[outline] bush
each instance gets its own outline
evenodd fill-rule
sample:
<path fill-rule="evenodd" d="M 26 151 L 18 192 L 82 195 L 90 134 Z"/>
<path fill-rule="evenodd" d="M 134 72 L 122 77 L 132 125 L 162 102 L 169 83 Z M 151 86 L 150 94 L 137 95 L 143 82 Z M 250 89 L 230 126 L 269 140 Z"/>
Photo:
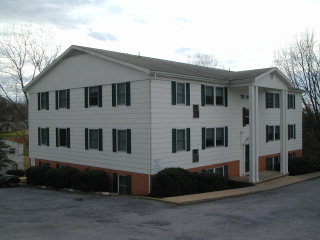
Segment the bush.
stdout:
<path fill-rule="evenodd" d="M 104 172 L 100 170 L 92 170 L 94 171 L 80 172 L 76 173 L 72 175 L 71 180 L 71 184 L 72 188 L 80 190 L 85 192 L 90 191 L 108 191 L 109 189 L 109 182 L 108 175 Z"/>
<path fill-rule="evenodd" d="M 71 185 L 71 179 L 72 175 L 78 172 L 78 170 L 73 168 L 57 168 L 53 169 L 50 169 L 44 173 L 44 185 L 57 188 L 69 188 Z"/>
<path fill-rule="evenodd" d="M 196 179 L 197 187 L 197 191 L 198 193 L 205 192 L 216 191 L 226 189 L 226 187 L 227 183 L 225 178 L 221 175 L 216 174 L 212 173 L 202 172 L 195 175 Z"/>
<path fill-rule="evenodd" d="M 106 173 L 106 172 L 99 170 L 91 170 L 93 171 L 89 171 L 88 174 L 90 190 L 95 191 L 108 191 L 109 189 L 109 179 L 107 174 Z"/>
<path fill-rule="evenodd" d="M 51 168 L 48 166 L 35 166 L 33 167 L 28 168 L 25 172 L 27 179 L 27 183 L 33 185 L 43 185 L 44 173 Z"/>
<path fill-rule="evenodd" d="M 249 183 L 236 181 L 232 180 L 228 180 L 227 187 L 229 189 L 241 188 L 246 187 L 250 187 L 255 185 L 251 183 Z"/>
<path fill-rule="evenodd" d="M 311 156 L 301 156 L 303 157 L 296 158 L 292 160 L 290 160 L 288 164 L 289 172 L 290 175 L 297 175 L 309 173 L 317 171 L 320 171 L 320 159 L 319 157 Z"/>
<path fill-rule="evenodd" d="M 197 187 L 196 182 L 194 178 L 194 174 L 185 170 L 181 168 L 168 168 L 161 171 L 153 177 L 152 185 L 153 187 L 152 192 L 152 196 L 163 197 L 182 195 L 196 193 Z"/>
<path fill-rule="evenodd" d="M 21 177 L 25 175 L 25 171 L 20 169 L 21 170 L 10 170 L 6 171 L 6 174 L 11 175 L 12 175 L 16 176 Z"/>

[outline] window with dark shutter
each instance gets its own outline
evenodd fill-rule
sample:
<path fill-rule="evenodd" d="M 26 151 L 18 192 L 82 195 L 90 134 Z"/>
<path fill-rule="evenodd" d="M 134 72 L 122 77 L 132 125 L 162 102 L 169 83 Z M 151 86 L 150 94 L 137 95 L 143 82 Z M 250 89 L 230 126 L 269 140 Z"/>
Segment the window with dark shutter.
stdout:
<path fill-rule="evenodd" d="M 205 86 L 203 85 L 201 85 L 201 106 L 205 106 L 206 99 L 205 96 Z"/>
<path fill-rule="evenodd" d="M 245 126 L 249 124 L 249 109 L 245 108 L 242 109 L 243 121 L 243 126 Z"/>
<path fill-rule="evenodd" d="M 130 82 L 127 82 L 126 85 L 126 106 L 130 106 L 131 104 L 131 95 Z"/>
<path fill-rule="evenodd" d="M 43 93 L 38 93 L 38 110 L 43 110 L 41 109 L 49 110 L 49 92 L 41 92 Z M 40 105 L 39 103 L 40 101 Z"/>
<path fill-rule="evenodd" d="M 112 144 L 113 152 L 117 152 L 117 131 L 116 129 L 112 129 Z"/>
<path fill-rule="evenodd" d="M 49 128 L 39 128 L 38 136 L 40 139 L 39 143 L 41 143 L 38 145 L 45 145 L 49 146 Z"/>
<path fill-rule="evenodd" d="M 173 81 L 171 83 L 171 93 L 172 105 L 176 105 L 176 83 L 177 82 Z"/>
<path fill-rule="evenodd" d="M 208 105 L 213 105 L 214 103 L 214 87 L 208 86 L 206 86 L 205 89 L 205 104 Z"/>
<path fill-rule="evenodd" d="M 275 126 L 274 129 L 275 133 L 274 135 L 275 137 L 274 136 L 275 140 L 280 140 L 280 126 Z"/>
<path fill-rule="evenodd" d="M 186 133 L 185 129 L 177 129 L 177 151 L 181 151 L 186 150 Z"/>
<path fill-rule="evenodd" d="M 224 87 L 224 106 L 227 107 L 228 107 L 228 88 L 226 87 Z"/>
<path fill-rule="evenodd" d="M 188 128 L 186 129 L 187 137 L 187 143 L 186 146 L 187 144 L 186 150 L 189 151 L 190 151 L 191 137 L 190 128 Z"/>
<path fill-rule="evenodd" d="M 126 83 L 120 83 L 122 84 L 117 84 L 117 105 L 126 105 Z"/>
<path fill-rule="evenodd" d="M 215 88 L 216 92 L 216 105 L 219 106 L 223 106 L 224 104 L 224 88 L 222 87 L 217 87 Z"/>
<path fill-rule="evenodd" d="M 225 142 L 224 141 L 224 128 L 216 128 L 216 146 L 224 146 Z"/>
<path fill-rule="evenodd" d="M 176 129 L 174 129 L 176 128 L 172 129 L 172 153 L 176 153 L 177 152 L 176 139 Z"/>
<path fill-rule="evenodd" d="M 224 136 L 225 134 L 225 140 L 224 138 L 225 142 L 225 145 L 223 146 L 227 147 L 228 145 L 228 127 L 223 128 L 225 129 Z"/>
<path fill-rule="evenodd" d="M 186 105 L 189 106 L 190 106 L 190 84 L 188 83 L 186 83 Z"/>
<path fill-rule="evenodd" d="M 214 130 L 216 129 L 212 128 L 206 128 L 205 131 L 206 129 L 205 136 L 205 145 L 206 149 L 208 147 L 214 147 L 214 143 L 215 139 L 214 134 L 215 131 Z"/>
<path fill-rule="evenodd" d="M 185 84 L 183 83 L 177 83 L 177 104 L 185 104 L 186 91 L 185 90 Z"/>

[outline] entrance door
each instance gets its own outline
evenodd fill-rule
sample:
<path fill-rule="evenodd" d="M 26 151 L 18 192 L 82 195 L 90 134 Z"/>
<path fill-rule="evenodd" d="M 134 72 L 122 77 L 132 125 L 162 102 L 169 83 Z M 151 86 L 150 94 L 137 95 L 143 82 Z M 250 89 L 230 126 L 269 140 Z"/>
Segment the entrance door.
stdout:
<path fill-rule="evenodd" d="M 118 193 L 120 194 L 127 195 L 131 194 L 131 176 L 129 175 L 120 175 L 119 173 L 118 178 Z"/>
<path fill-rule="evenodd" d="M 249 144 L 248 144 L 246 145 L 245 146 L 245 173 L 249 173 Z"/>

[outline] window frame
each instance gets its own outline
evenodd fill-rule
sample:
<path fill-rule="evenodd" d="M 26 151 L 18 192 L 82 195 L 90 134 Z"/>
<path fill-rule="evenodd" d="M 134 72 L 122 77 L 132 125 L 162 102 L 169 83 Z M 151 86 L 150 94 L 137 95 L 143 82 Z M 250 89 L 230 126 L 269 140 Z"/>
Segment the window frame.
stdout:
<path fill-rule="evenodd" d="M 267 130 L 268 128 L 267 132 L 267 136 L 268 142 L 270 141 L 274 141 L 274 136 L 275 138 L 274 134 L 275 130 L 274 132 L 274 126 L 272 125 L 267 125 Z M 271 129 L 271 133 L 270 131 Z M 270 138 L 271 137 L 273 138 Z"/>
<path fill-rule="evenodd" d="M 280 94 L 276 92 L 274 92 L 266 91 L 266 108 L 272 108 L 276 109 L 280 108 Z M 270 102 L 268 101 L 271 100 Z"/>
<path fill-rule="evenodd" d="M 288 94 L 288 109 L 295 109 L 295 94 Z"/>
<path fill-rule="evenodd" d="M 224 147 L 225 145 L 225 128 L 223 127 L 219 127 L 215 128 L 215 146 L 218 147 Z M 218 137 L 217 139 L 218 133 L 217 135 L 218 130 L 222 132 L 222 140 L 221 138 L 222 143 L 220 144 L 218 144 Z"/>
<path fill-rule="evenodd" d="M 187 139 L 186 133 L 186 129 L 176 129 L 176 149 L 177 153 L 179 151 L 186 151 L 187 149 L 186 143 Z M 183 132 L 183 139 L 180 139 L 179 141 L 178 137 L 179 139 L 179 132 Z M 179 148 L 179 146 L 178 142 L 182 142 L 183 144 L 183 148 Z"/>
<path fill-rule="evenodd" d="M 194 163 L 198 163 L 199 161 L 199 149 L 193 149 L 192 152 L 192 162 Z"/>
<path fill-rule="evenodd" d="M 59 133 L 58 131 L 59 136 L 58 141 L 59 139 L 59 147 L 68 147 L 68 132 L 67 128 L 58 128 Z M 65 145 L 62 145 L 61 142 L 62 142 L 61 139 L 62 138 L 61 135 L 62 137 L 61 131 L 65 131 L 65 137 L 64 142 L 65 140 Z"/>
<path fill-rule="evenodd" d="M 215 106 L 223 106 L 225 105 L 224 100 L 225 102 L 225 98 L 224 94 L 225 95 L 224 91 L 224 87 L 216 86 L 215 89 Z M 217 89 L 221 89 L 221 91 L 222 95 L 220 96 L 219 96 L 218 95 L 217 93 Z M 221 104 L 220 102 L 218 105 L 218 98 L 219 97 L 219 101 L 220 99 L 221 96 Z"/>
<path fill-rule="evenodd" d="M 116 86 L 116 105 L 119 106 L 126 106 L 126 104 L 127 98 L 126 100 L 127 90 L 126 84 L 125 82 L 123 83 L 117 83 Z M 121 97 L 120 99 L 119 92 L 119 88 L 120 90 L 119 86 L 122 87 L 124 87 L 124 94 L 121 95 Z M 119 98 L 120 100 L 123 96 L 123 104 L 121 101 L 119 104 Z"/>
<path fill-rule="evenodd" d="M 99 86 L 90 86 L 92 87 L 88 87 L 88 107 L 99 107 Z M 91 102 L 92 98 L 91 94 L 92 94 L 91 90 L 93 89 L 96 89 L 97 93 L 96 91 L 97 94 L 96 99 L 96 104 L 92 104 Z"/>
<path fill-rule="evenodd" d="M 210 105 L 214 106 L 215 102 L 214 99 L 215 101 L 215 87 L 213 86 L 205 86 L 205 105 Z M 212 97 L 211 95 L 212 99 L 212 103 L 209 102 L 209 104 L 207 100 L 208 100 L 207 97 L 208 97 L 207 93 L 207 89 L 211 89 L 212 91 Z"/>
<path fill-rule="evenodd" d="M 58 106 L 59 110 L 61 108 L 68 108 L 68 90 L 66 89 L 64 90 L 58 90 Z M 61 93 L 65 93 L 65 106 L 61 105 Z"/>
<path fill-rule="evenodd" d="M 127 153 L 127 130 L 125 129 L 117 129 L 116 133 L 117 135 L 117 152 L 122 152 Z M 125 133 L 124 137 L 125 135 L 124 141 L 125 139 L 125 150 L 121 149 L 120 151 L 120 139 L 119 135 L 122 131 L 123 132 Z"/>
<path fill-rule="evenodd" d="M 49 136 L 47 135 L 49 134 L 47 128 L 40 128 L 40 141 L 41 145 L 49 146 L 48 145 L 48 141 L 47 141 Z"/>
<path fill-rule="evenodd" d="M 88 129 L 88 149 L 93 150 L 99 150 L 99 145 L 100 141 L 99 134 L 99 129 Z M 97 147 L 92 147 L 92 143 L 91 134 L 92 131 L 96 131 L 97 133 Z"/>
<path fill-rule="evenodd" d="M 49 92 L 40 92 L 40 110 L 48 110 L 49 106 Z"/>
<path fill-rule="evenodd" d="M 185 83 L 177 82 L 176 85 L 176 104 L 179 105 L 186 105 L 186 85 Z M 183 102 L 179 102 L 179 86 L 182 86 L 183 84 Z M 180 95 L 182 95 L 181 93 Z"/>
<path fill-rule="evenodd" d="M 274 141 L 280 140 L 281 136 L 281 134 L 280 125 L 275 125 L 274 128 Z"/>
<path fill-rule="evenodd" d="M 215 128 L 205 128 L 205 148 L 210 148 L 215 147 Z M 207 144 L 210 139 L 208 139 L 208 131 L 211 131 L 212 139 L 212 145 L 209 145 Z"/>

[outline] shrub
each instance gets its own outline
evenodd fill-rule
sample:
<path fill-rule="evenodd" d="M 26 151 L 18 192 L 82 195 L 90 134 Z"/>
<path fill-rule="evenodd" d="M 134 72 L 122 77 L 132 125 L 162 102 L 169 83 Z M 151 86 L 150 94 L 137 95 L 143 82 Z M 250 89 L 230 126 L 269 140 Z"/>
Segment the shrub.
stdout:
<path fill-rule="evenodd" d="M 44 185 L 57 188 L 69 188 L 71 185 L 71 179 L 72 175 L 78 172 L 78 170 L 73 168 L 56 168 L 54 169 L 50 169 L 44 173 Z"/>
<path fill-rule="evenodd" d="M 109 189 L 109 179 L 107 174 L 106 173 L 106 172 L 99 170 L 93 170 L 88 172 L 88 176 L 89 182 L 90 190 L 95 191 L 108 191 Z"/>
<path fill-rule="evenodd" d="M 185 170 L 181 168 L 168 168 L 161 171 L 153 177 L 152 186 L 153 186 L 152 193 L 153 196 L 164 197 L 182 195 L 196 193 L 197 187 L 196 182 L 194 178 L 194 174 Z"/>
<path fill-rule="evenodd" d="M 71 186 L 76 189 L 86 192 L 87 191 L 108 191 L 109 189 L 109 180 L 108 176 L 104 171 L 98 170 L 93 170 L 91 171 L 83 172 L 79 172 L 72 175 L 71 180 Z"/>
<path fill-rule="evenodd" d="M 28 168 L 25 172 L 27 179 L 27 183 L 33 185 L 43 185 L 43 181 L 44 173 L 51 168 L 48 166 L 36 166 Z"/>
<path fill-rule="evenodd" d="M 197 173 L 195 176 L 197 185 L 197 193 L 214 191 L 222 190 L 226 188 L 226 179 L 221 175 L 212 173 L 202 172 L 201 173 Z"/>
<path fill-rule="evenodd" d="M 319 157 L 311 156 L 304 156 L 290 160 L 288 164 L 289 172 L 290 175 L 297 175 L 309 173 L 317 171 L 320 171 L 320 161 Z"/>
<path fill-rule="evenodd" d="M 11 175 L 12 175 L 16 176 L 21 177 L 25 175 L 25 171 L 20 169 L 16 170 L 10 170 L 6 171 L 6 174 Z"/>

